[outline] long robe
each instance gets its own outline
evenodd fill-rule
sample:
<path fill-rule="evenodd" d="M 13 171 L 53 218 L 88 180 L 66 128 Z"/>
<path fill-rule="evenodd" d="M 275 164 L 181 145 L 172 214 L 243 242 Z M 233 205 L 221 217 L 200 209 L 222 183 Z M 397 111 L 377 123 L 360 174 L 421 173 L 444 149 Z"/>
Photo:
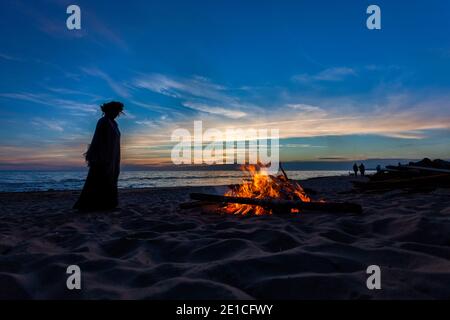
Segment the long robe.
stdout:
<path fill-rule="evenodd" d="M 120 171 L 120 133 L 117 122 L 105 116 L 98 121 L 92 141 L 85 156 L 89 166 L 89 172 L 82 191 L 79 198 L 73 208 L 87 211 L 94 210 L 106 210 L 115 208 L 118 204 L 117 184 Z"/>

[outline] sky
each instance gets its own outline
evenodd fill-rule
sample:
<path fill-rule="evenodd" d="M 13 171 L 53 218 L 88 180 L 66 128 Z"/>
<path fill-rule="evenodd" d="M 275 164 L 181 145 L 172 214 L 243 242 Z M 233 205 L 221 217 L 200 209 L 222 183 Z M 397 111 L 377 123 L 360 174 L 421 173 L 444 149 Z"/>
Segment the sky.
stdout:
<path fill-rule="evenodd" d="M 281 161 L 324 161 L 379 158 L 450 158 L 450 2 L 443 0 L 411 1 L 352 0 L 344 1 L 266 1 L 262 0 L 156 1 L 84 1 L 45 0 L 35 1 L 2 0 L 0 4 L 0 169 L 28 169 L 84 167 L 83 156 L 101 113 L 98 105 L 111 100 L 119 100 L 125 104 L 125 115 L 118 119 L 122 135 L 122 164 L 127 165 L 151 165 L 170 164 L 171 134 L 177 127 L 193 131 L 193 121 L 203 121 L 203 128 L 280 129 Z M 77 4 L 81 9 L 81 30 L 68 30 L 66 9 L 69 4 Z M 381 30 L 368 30 L 366 9 L 371 3 L 381 7 Z"/>

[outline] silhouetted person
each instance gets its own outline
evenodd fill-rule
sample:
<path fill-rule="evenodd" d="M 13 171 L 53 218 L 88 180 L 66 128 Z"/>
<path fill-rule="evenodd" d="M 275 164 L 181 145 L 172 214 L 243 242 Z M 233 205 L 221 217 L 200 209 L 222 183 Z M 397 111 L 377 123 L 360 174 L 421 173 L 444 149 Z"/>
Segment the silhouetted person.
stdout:
<path fill-rule="evenodd" d="M 113 101 L 102 105 L 103 117 L 98 121 L 92 141 L 85 155 L 89 168 L 89 172 L 82 191 L 78 200 L 75 204 L 73 208 L 85 211 L 114 209 L 118 204 L 118 197 L 117 186 L 120 169 L 120 132 L 117 124 L 114 119 L 122 112 L 124 107 L 122 103 Z"/>
<path fill-rule="evenodd" d="M 381 166 L 379 165 L 377 165 L 376 168 L 377 173 L 381 173 Z"/>
<path fill-rule="evenodd" d="M 361 176 L 364 176 L 365 174 L 365 167 L 363 163 L 361 163 L 359 167 L 359 170 L 361 174 Z"/>
<path fill-rule="evenodd" d="M 354 175 L 357 176 L 358 171 L 358 167 L 356 163 L 354 163 L 353 167 Z"/>

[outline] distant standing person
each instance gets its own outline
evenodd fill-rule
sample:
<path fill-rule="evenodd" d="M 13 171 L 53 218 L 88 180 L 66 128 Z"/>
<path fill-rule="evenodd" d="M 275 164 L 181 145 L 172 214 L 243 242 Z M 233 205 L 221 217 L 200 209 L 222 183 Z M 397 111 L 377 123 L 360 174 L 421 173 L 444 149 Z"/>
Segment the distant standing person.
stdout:
<path fill-rule="evenodd" d="M 120 132 L 115 119 L 122 113 L 124 106 L 121 102 L 111 101 L 100 106 L 104 116 L 98 121 L 92 141 L 85 155 L 89 168 L 89 172 L 82 191 L 78 200 L 74 205 L 74 209 L 78 209 L 82 211 L 103 210 L 107 210 L 114 209 L 118 204 L 118 195 L 117 186 L 120 169 Z"/>
<path fill-rule="evenodd" d="M 354 163 L 353 167 L 354 175 L 357 176 L 358 171 L 358 167 L 356 163 Z"/>
<path fill-rule="evenodd" d="M 363 176 L 365 175 L 365 167 L 363 163 L 361 163 L 359 167 L 359 169 L 362 177 Z"/>

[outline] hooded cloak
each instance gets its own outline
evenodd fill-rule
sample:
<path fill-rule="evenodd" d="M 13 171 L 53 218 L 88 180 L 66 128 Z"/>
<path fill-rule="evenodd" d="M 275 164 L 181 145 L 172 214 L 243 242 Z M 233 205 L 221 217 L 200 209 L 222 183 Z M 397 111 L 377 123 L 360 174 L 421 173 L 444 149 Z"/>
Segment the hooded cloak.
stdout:
<path fill-rule="evenodd" d="M 98 121 L 92 141 L 85 155 L 89 168 L 89 172 L 81 194 L 74 208 L 82 210 L 94 210 L 111 209 L 117 206 L 118 202 L 117 191 L 117 184 L 120 171 L 120 132 L 117 124 L 114 120 L 104 116 Z"/>

